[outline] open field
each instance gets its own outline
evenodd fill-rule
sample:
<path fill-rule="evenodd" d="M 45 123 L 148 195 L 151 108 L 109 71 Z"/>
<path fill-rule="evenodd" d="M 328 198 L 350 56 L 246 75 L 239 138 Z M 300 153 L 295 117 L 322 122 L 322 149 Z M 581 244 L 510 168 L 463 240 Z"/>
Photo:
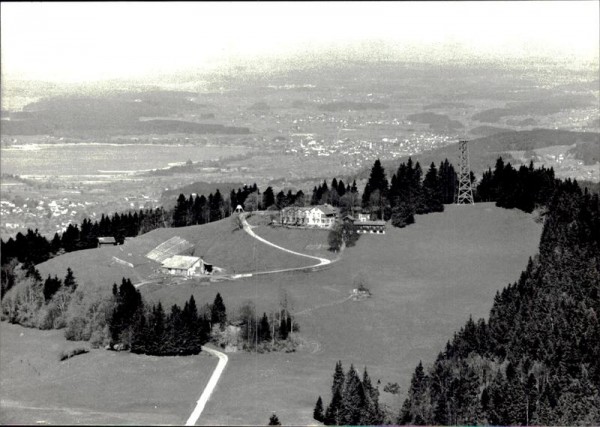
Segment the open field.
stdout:
<path fill-rule="evenodd" d="M 156 357 L 113 352 L 97 349 L 61 362 L 58 355 L 63 351 L 79 347 L 90 347 L 87 343 L 65 341 L 62 331 L 42 331 L 20 327 L 1 322 L 0 368 L 1 424 L 33 424 L 37 423 L 70 424 L 183 424 L 193 409 L 218 360 L 203 353 L 197 356 L 181 357 Z"/>
<path fill-rule="evenodd" d="M 184 284 L 175 288 L 155 287 L 143 289 L 145 296 L 152 300 L 161 300 L 164 304 L 183 303 L 192 293 L 200 305 L 212 302 L 217 292 L 221 293 L 230 315 L 243 302 L 253 300 L 259 313 L 275 309 L 284 290 L 301 327 L 300 340 L 304 343 L 296 353 L 259 355 L 246 353 L 232 354 L 226 372 L 200 420 L 199 424 L 266 424 L 271 411 L 276 411 L 283 423 L 306 424 L 311 422 L 312 408 L 320 393 L 327 403 L 335 361 L 342 360 L 346 369 L 351 362 L 361 370 L 366 364 L 374 381 L 381 379 L 380 391 L 388 381 L 400 383 L 402 394 L 406 392 L 413 370 L 420 359 L 425 363 L 432 361 L 455 331 L 472 315 L 476 318 L 487 316 L 496 292 L 517 278 L 527 263 L 527 258 L 536 253 L 541 227 L 531 216 L 520 211 L 500 209 L 489 203 L 472 206 L 446 206 L 446 212 L 417 217 L 416 223 L 405 229 L 388 228 L 387 235 L 362 235 L 357 246 L 346 250 L 342 259 L 326 270 L 314 273 L 296 272 L 217 283 L 202 287 Z M 374 297 L 362 302 L 346 300 L 353 287 L 353 280 L 360 271 L 365 275 Z M 399 398 L 382 392 L 382 401 L 398 406 Z M 261 236 L 261 227 L 254 230 Z"/>
<path fill-rule="evenodd" d="M 517 278 L 531 255 L 535 254 L 541 229 L 532 216 L 519 211 L 496 208 L 491 202 L 472 206 L 446 206 L 446 212 L 416 217 L 416 223 L 404 229 L 388 228 L 386 235 L 362 235 L 355 247 L 346 250 L 341 260 L 318 272 L 297 271 L 222 282 L 198 283 L 186 280 L 174 286 L 150 285 L 139 288 L 148 302 L 162 301 L 163 305 L 182 304 L 193 294 L 199 306 L 212 302 L 217 292 L 222 294 L 230 319 L 244 302 L 253 301 L 259 313 L 277 310 L 284 293 L 301 329 L 297 337 L 300 344 L 296 352 L 264 354 L 242 353 L 230 354 L 230 361 L 198 423 L 204 425 L 265 424 L 273 410 L 285 424 L 311 424 L 314 402 L 320 394 L 328 404 L 332 372 L 336 361 L 341 359 L 346 369 L 352 363 L 361 371 L 365 365 L 374 381 L 380 381 L 381 400 L 395 411 L 408 387 L 411 375 L 418 361 L 431 362 L 452 335 L 470 316 L 486 318 L 496 292 Z M 162 391 L 172 370 L 190 381 L 191 359 L 173 358 L 154 359 L 98 350 L 68 360 L 75 370 L 58 370 L 53 364 L 61 347 L 75 344 L 64 341 L 60 331 L 43 332 L 2 325 L 3 339 L 14 344 L 19 330 L 40 338 L 22 348 L 2 345 L 2 372 L 15 372 L 1 381 L 10 381 L 12 389 L 3 421 L 13 422 L 27 416 L 56 422 L 157 423 L 182 423 L 203 387 L 180 386 L 177 393 L 192 393 L 174 403 L 176 393 L 165 392 L 162 400 L 153 395 L 159 383 Z M 195 250 L 219 255 L 222 259 L 235 260 L 250 249 L 260 267 L 278 267 L 292 256 L 302 262 L 311 262 L 257 242 L 241 230 L 232 232 L 231 222 L 225 220 L 202 226 L 155 230 L 120 247 L 96 249 L 62 256 L 40 266 L 44 275 L 51 268 L 61 267 L 57 273 L 63 276 L 69 261 L 79 259 L 80 267 L 72 266 L 78 278 L 93 285 L 101 281 L 97 278 L 116 266 L 101 271 L 83 267 L 105 252 L 125 250 L 143 254 L 175 234 L 195 244 Z M 281 229 L 260 225 L 253 231 L 277 244 L 300 251 L 326 237 L 322 232 Z M 141 370 L 140 377 L 109 396 L 87 391 L 100 371 L 108 378 L 106 384 L 119 384 L 120 379 L 111 379 L 111 367 L 124 362 L 125 377 Z M 29 355 L 45 382 L 62 391 L 57 396 L 46 396 L 48 389 L 29 381 L 23 382 L 30 374 L 15 369 L 18 354 Z M 360 303 L 348 299 L 358 273 L 363 273 L 373 297 Z M 398 382 L 401 387 L 400 397 L 383 393 L 386 382 Z M 161 408 L 158 417 L 143 418 L 154 412 L 144 412 L 148 402 Z M 69 398 L 69 412 L 45 409 L 65 406 L 60 396 Z M 126 391 L 133 401 L 115 398 Z M 83 390 L 76 387 L 75 381 L 85 383 Z M 86 371 L 89 366 L 99 366 L 98 370 Z M 140 389 L 152 397 L 140 397 Z M 155 365 L 160 365 L 160 372 L 151 371 Z M 143 361 L 133 369 L 133 361 Z"/>

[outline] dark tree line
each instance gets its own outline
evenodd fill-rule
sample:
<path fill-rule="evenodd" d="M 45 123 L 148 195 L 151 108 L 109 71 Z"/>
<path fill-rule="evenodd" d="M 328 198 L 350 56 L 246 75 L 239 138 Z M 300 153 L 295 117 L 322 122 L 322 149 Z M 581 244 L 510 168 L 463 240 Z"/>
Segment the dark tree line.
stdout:
<path fill-rule="evenodd" d="M 210 323 L 206 316 L 200 316 L 193 296 L 191 296 L 182 309 L 177 305 L 172 305 L 169 315 L 165 313 L 160 302 L 141 314 L 134 330 L 131 342 L 131 351 L 135 353 L 163 356 L 178 355 L 191 355 L 200 353 L 202 345 L 210 340 Z"/>
<path fill-rule="evenodd" d="M 369 212 L 378 219 L 390 220 L 395 227 L 403 227 L 414 222 L 414 215 L 443 211 L 443 204 L 453 203 L 457 180 L 457 176 L 452 165 L 446 160 L 440 163 L 439 170 L 433 162 L 424 176 L 419 162 L 413 163 L 410 157 L 406 163 L 401 163 L 389 183 L 384 169 L 378 159 L 373 166 L 362 196 L 362 205 L 363 211 Z"/>
<path fill-rule="evenodd" d="M 540 168 L 534 169 L 532 161 L 529 166 L 521 165 L 517 171 L 510 163 L 505 164 L 501 157 L 497 160 L 494 170 L 489 169 L 484 173 L 481 181 L 477 187 L 476 195 L 477 201 L 495 201 L 497 206 L 507 208 L 517 208 L 526 212 L 531 212 L 537 207 L 547 205 L 553 193 L 556 183 L 553 169 Z"/>
<path fill-rule="evenodd" d="M 146 306 L 139 291 L 133 286 L 130 280 L 124 278 L 120 286 L 113 284 L 113 306 L 112 315 L 109 321 L 110 341 L 111 347 L 121 346 L 129 349 L 134 353 L 162 356 L 198 354 L 201 350 L 201 346 L 210 339 L 211 321 L 207 314 L 200 315 L 195 300 L 192 295 L 182 308 L 175 304 L 170 309 L 169 313 L 165 312 L 160 302 L 152 307 Z M 212 315 L 223 321 L 225 314 L 225 307 L 220 295 L 216 297 Z"/>
<path fill-rule="evenodd" d="M 341 361 L 337 361 L 334 372 L 330 403 L 325 410 L 321 396 L 318 397 L 313 413 L 314 419 L 328 425 L 380 425 L 384 423 L 384 414 L 379 404 L 379 389 L 372 384 L 366 368 L 364 370 L 362 380 L 352 364 L 345 374 Z"/>
<path fill-rule="evenodd" d="M 520 193 L 514 188 L 526 188 L 532 181 L 538 183 L 530 188 L 531 194 L 538 195 L 541 204 L 547 196 L 545 221 L 537 255 L 530 261 L 518 281 L 496 294 L 488 321 L 470 319 L 448 344 L 431 367 L 425 371 L 420 363 L 416 369 L 398 421 L 402 424 L 420 424 L 567 425 L 596 425 L 600 423 L 600 219 L 599 195 L 583 191 L 575 181 L 553 180 L 552 170 L 534 170 L 530 167 L 516 175 L 526 182 L 507 180 L 515 185 L 510 189 L 499 183 L 498 197 Z M 499 161 L 497 170 L 507 171 L 507 167 Z"/>
<path fill-rule="evenodd" d="M 62 234 L 55 233 L 54 237 L 50 240 L 39 234 L 38 230 L 33 231 L 29 229 L 25 234 L 18 232 L 14 239 L 10 238 L 5 242 L 0 239 L 0 247 L 2 270 L 2 297 L 14 284 L 15 273 L 14 269 L 19 262 L 26 266 L 39 264 L 61 253 L 97 247 L 99 237 L 112 236 L 118 242 L 122 243 L 125 237 L 133 237 L 156 228 L 167 226 L 167 220 L 168 214 L 161 208 L 123 214 L 116 213 L 111 216 L 102 215 L 101 220 L 92 222 L 88 219 L 84 219 L 80 227 L 71 223 Z"/>
<path fill-rule="evenodd" d="M 329 187 L 325 179 L 322 184 L 314 187 L 311 196 L 310 205 L 314 205 L 329 204 L 336 207 L 343 206 L 348 204 L 347 199 L 353 194 L 357 194 L 358 191 L 355 179 L 352 184 L 346 184 L 340 179 L 338 182 L 337 178 L 333 178 Z"/>
<path fill-rule="evenodd" d="M 231 212 L 232 207 L 226 207 L 224 199 L 218 188 L 213 196 L 211 192 L 207 199 L 204 195 L 196 196 L 191 195 L 187 198 L 181 193 L 178 198 L 172 214 L 172 227 L 181 227 L 202 224 L 220 220 L 228 216 Z"/>
<path fill-rule="evenodd" d="M 290 190 L 285 194 L 283 190 L 275 195 L 272 203 L 270 198 L 263 197 L 263 202 L 262 209 L 275 209 L 280 210 L 286 207 L 291 206 L 297 206 L 301 207 L 306 205 L 306 198 L 304 192 L 301 190 L 299 190 L 295 193 Z M 270 193 L 274 192 L 269 186 L 265 192 L 265 196 L 270 189 Z"/>

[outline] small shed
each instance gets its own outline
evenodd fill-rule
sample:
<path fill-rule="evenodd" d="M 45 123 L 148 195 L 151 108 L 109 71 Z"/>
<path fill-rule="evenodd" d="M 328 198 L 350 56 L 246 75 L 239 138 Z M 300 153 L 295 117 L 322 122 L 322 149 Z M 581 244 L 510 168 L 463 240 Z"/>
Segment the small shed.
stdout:
<path fill-rule="evenodd" d="M 239 204 L 238 204 L 234 211 L 234 213 L 243 213 L 244 211 L 243 207 Z"/>
<path fill-rule="evenodd" d="M 98 240 L 98 247 L 107 246 L 107 245 L 112 246 L 117 245 L 117 243 L 114 237 L 99 237 Z"/>
<path fill-rule="evenodd" d="M 204 274 L 206 270 L 204 263 L 201 258 L 190 256 L 176 255 L 164 260 L 162 264 L 162 271 L 168 274 L 182 276 L 192 276 L 196 274 Z"/>

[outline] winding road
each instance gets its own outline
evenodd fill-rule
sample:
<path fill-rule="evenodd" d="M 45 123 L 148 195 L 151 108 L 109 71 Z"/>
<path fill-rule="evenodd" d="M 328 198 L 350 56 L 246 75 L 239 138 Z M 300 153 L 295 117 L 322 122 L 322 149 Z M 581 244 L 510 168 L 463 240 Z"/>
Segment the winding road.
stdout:
<path fill-rule="evenodd" d="M 295 255 L 316 260 L 318 263 L 313 265 L 307 266 L 273 270 L 251 273 L 242 274 L 238 277 L 250 277 L 253 275 L 258 275 L 278 273 L 291 271 L 295 271 L 311 269 L 328 265 L 336 261 L 294 251 L 275 244 L 257 235 L 252 229 L 253 228 L 246 220 L 246 215 L 241 213 L 240 217 L 242 221 L 244 231 L 252 237 L 263 243 L 288 253 Z"/>
<path fill-rule="evenodd" d="M 226 354 L 211 348 L 203 346 L 202 350 L 219 358 L 219 361 L 198 401 L 196 406 L 185 424 L 187 426 L 191 426 L 195 425 L 218 382 L 228 362 L 228 358 Z"/>
<path fill-rule="evenodd" d="M 191 426 L 195 425 L 202 413 L 204 408 L 215 388 L 228 362 L 228 356 L 225 354 L 212 348 L 202 346 L 202 350 L 220 359 L 209 381 L 197 402 L 196 406 L 185 424 L 187 426 Z M 270 274 L 290 271 L 311 269 L 328 265 L 336 261 L 297 252 L 288 249 L 277 245 L 259 236 L 253 232 L 252 227 L 246 220 L 246 215 L 242 214 L 241 216 L 244 231 L 251 236 L 261 242 L 285 252 L 299 256 L 317 260 L 317 264 L 304 267 L 299 267 L 242 274 L 232 276 L 232 278 L 250 277 L 254 275 L 263 274 Z M 348 298 L 343 299 L 345 300 L 333 302 L 336 304 L 347 300 Z M 303 314 L 313 309 L 298 313 Z M 321 307 L 315 307 L 314 309 Z"/>

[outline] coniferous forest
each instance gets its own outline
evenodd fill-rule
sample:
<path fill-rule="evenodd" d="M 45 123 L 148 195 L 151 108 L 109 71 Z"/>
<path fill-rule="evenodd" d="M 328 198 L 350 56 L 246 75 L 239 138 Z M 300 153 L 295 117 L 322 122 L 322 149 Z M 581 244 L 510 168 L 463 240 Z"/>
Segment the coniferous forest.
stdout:
<path fill-rule="evenodd" d="M 572 425 L 576 424 L 597 425 L 600 421 L 600 321 L 600 218 L 598 194 L 591 195 L 586 189 L 582 190 L 576 182 L 555 180 L 551 170 L 522 167 L 517 171 L 499 159 L 494 173 L 488 172 L 480 184 L 479 194 L 497 202 L 497 206 L 514 207 L 529 211 L 536 207 L 545 209 L 543 230 L 539 246 L 539 254 L 530 260 L 519 280 L 496 294 L 488 321 L 470 319 L 441 352 L 432 366 L 425 368 L 419 363 L 414 373 L 408 394 L 398 418 L 400 424 Z"/>
<path fill-rule="evenodd" d="M 488 320 L 469 318 L 464 327 L 454 335 L 432 365 L 426 368 L 420 362 L 416 368 L 405 400 L 395 422 L 406 425 L 490 424 L 495 425 L 597 425 L 600 421 L 600 245 L 600 208 L 598 195 L 580 187 L 576 181 L 555 179 L 553 169 L 534 169 L 532 164 L 516 169 L 499 158 L 494 169 L 486 171 L 476 190 L 476 201 L 496 201 L 498 207 L 521 209 L 526 212 L 537 210 L 544 223 L 538 254 L 531 259 L 518 281 L 497 293 Z M 419 210 L 423 213 L 424 188 L 433 188 L 424 182 L 433 179 L 433 164 L 419 190 L 418 182 L 419 168 L 402 163 L 387 192 L 387 200 L 381 201 L 381 197 L 363 197 L 363 206 L 378 209 L 384 219 L 390 195 L 397 194 L 391 215 L 392 223 L 400 205 L 410 203 L 410 208 L 403 207 L 403 225 L 410 223 L 410 216 Z M 314 418 L 328 425 L 371 424 L 365 419 L 355 418 L 343 402 L 352 398 L 358 413 L 370 413 L 364 389 L 346 388 L 341 362 L 336 365 L 330 402 L 327 407 L 320 396 L 314 408 Z M 375 164 L 365 193 L 386 189 L 385 175 L 381 165 Z"/>

